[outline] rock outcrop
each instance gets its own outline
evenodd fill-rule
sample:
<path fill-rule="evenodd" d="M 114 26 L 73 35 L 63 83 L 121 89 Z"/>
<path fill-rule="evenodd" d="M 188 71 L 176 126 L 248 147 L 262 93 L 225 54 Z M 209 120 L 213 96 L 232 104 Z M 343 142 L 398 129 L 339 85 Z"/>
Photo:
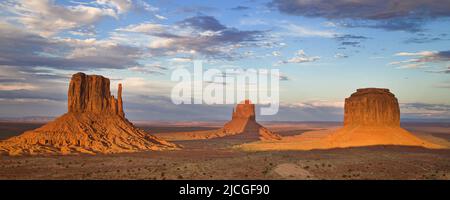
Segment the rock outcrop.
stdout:
<path fill-rule="evenodd" d="M 216 133 L 222 137 L 227 136 L 232 136 L 237 139 L 246 139 L 253 140 L 251 139 L 268 140 L 278 140 L 282 138 L 279 135 L 272 132 L 258 123 L 256 122 L 255 105 L 248 100 L 243 101 L 245 102 L 239 104 L 233 109 L 231 121 L 228 122 Z"/>
<path fill-rule="evenodd" d="M 122 95 L 122 84 L 118 84 L 118 90 L 117 99 L 111 95 L 110 88 L 110 80 L 102 76 L 96 75 L 86 75 L 83 73 L 78 73 L 73 75 L 69 86 L 68 95 L 68 113 L 86 113 L 118 115 L 122 117 L 125 117 L 123 110 Z"/>
<path fill-rule="evenodd" d="M 86 75 L 82 73 L 73 74 L 69 87 L 68 94 L 68 112 L 55 120 L 37 129 L 23 133 L 24 134 L 0 142 L 0 152 L 6 153 L 10 155 L 59 154 L 72 154 L 87 153 L 91 154 L 102 153 L 111 153 L 132 152 L 150 150 L 174 149 L 178 146 L 151 135 L 142 130 L 137 128 L 125 118 L 122 102 L 122 85 L 119 84 L 117 99 L 111 95 L 109 79 L 98 75 Z"/>
<path fill-rule="evenodd" d="M 398 102 L 395 96 L 387 89 L 369 88 L 359 89 L 348 98 L 345 99 L 344 125 L 342 128 L 336 127 L 326 130 L 318 130 L 305 132 L 300 135 L 283 137 L 280 141 L 270 142 L 261 141 L 239 145 L 236 148 L 252 151 L 281 150 L 302 150 L 325 149 L 387 145 L 404 146 L 416 146 L 435 149 L 436 148 L 446 148 L 446 147 L 426 141 L 416 136 L 404 129 L 400 127 L 400 111 Z"/>
<path fill-rule="evenodd" d="M 361 125 L 386 126 L 400 126 L 400 111 L 398 101 L 396 97 L 388 89 L 372 88 L 366 88 L 362 89 L 357 89 L 357 92 L 353 93 L 350 97 L 345 99 L 344 118 L 344 126 Z"/>
<path fill-rule="evenodd" d="M 345 99 L 344 116 L 344 127 L 336 132 L 328 136 L 323 144 L 331 148 L 337 147 L 367 146 L 372 145 L 395 145 L 418 146 L 433 148 L 438 148 L 439 146 L 423 140 L 417 137 L 400 127 L 400 110 L 397 98 L 388 89 L 372 88 L 359 89 L 348 98 Z"/>

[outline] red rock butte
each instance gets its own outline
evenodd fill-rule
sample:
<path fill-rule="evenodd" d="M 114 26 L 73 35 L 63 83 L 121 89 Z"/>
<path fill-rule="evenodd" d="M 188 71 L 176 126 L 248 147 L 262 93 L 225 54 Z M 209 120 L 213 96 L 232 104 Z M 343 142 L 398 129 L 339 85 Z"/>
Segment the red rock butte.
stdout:
<path fill-rule="evenodd" d="M 120 83 L 118 86 L 118 90 L 117 99 L 111 95 L 110 88 L 110 80 L 102 76 L 96 75 L 86 75 L 82 73 L 78 73 L 73 75 L 69 86 L 68 95 L 68 113 L 84 113 L 105 114 L 109 114 L 118 115 L 121 117 L 126 117 L 123 111 L 122 94 L 122 86 Z"/>
<path fill-rule="evenodd" d="M 334 147 L 371 146 L 369 145 L 395 145 L 418 146 L 433 148 L 439 148 L 439 145 L 433 144 L 417 137 L 400 127 L 400 110 L 397 98 L 388 89 L 374 88 L 359 89 L 348 98 L 345 99 L 344 114 L 344 127 L 341 129 L 325 138 L 325 146 Z"/>
<path fill-rule="evenodd" d="M 391 126 L 400 126 L 400 111 L 398 102 L 396 97 L 388 89 L 372 88 L 366 88 L 362 89 L 357 89 L 357 92 L 353 93 L 350 97 L 345 99 L 344 118 L 344 126 L 358 125 Z"/>
<path fill-rule="evenodd" d="M 326 149 L 387 145 L 404 146 L 416 146 L 435 149 L 436 148 L 447 148 L 444 146 L 438 145 L 417 137 L 406 130 L 400 127 L 400 111 L 397 98 L 388 89 L 372 88 L 359 89 L 348 98 L 345 99 L 344 114 L 344 126 L 336 130 L 334 128 L 327 130 L 318 130 L 306 132 L 300 135 L 283 137 L 280 141 L 269 142 L 259 141 L 236 146 L 236 148 L 253 151 L 278 150 L 301 150 Z"/>
<path fill-rule="evenodd" d="M 49 123 L 37 129 L 26 132 L 18 136 L 0 142 L 0 153 L 5 153 L 11 155 L 59 154 L 73 154 L 86 153 L 90 154 L 103 153 L 112 153 L 131 152 L 151 150 L 157 150 L 176 149 L 176 145 L 155 137 L 136 127 L 130 122 L 125 117 L 122 100 L 122 85 L 119 83 L 118 90 L 117 99 L 111 95 L 110 88 L 110 79 L 97 75 L 87 75 L 83 73 L 77 73 L 72 76 L 68 91 L 68 112 Z"/>
<path fill-rule="evenodd" d="M 256 122 L 255 105 L 250 102 L 249 100 L 245 100 L 243 103 L 237 104 L 232 113 L 232 120 L 226 123 L 223 128 L 219 129 L 218 134 L 223 137 L 226 136 L 232 136 L 237 139 L 247 139 L 251 140 L 255 139 L 262 140 L 278 140 L 282 138 L 279 135 L 272 132 L 258 123 Z"/>

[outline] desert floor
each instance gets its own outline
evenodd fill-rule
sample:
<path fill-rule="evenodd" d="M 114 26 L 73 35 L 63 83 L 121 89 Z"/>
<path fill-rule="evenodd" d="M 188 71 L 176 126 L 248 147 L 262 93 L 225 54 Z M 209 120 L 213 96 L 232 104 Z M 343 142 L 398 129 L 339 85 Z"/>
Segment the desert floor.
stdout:
<path fill-rule="evenodd" d="M 232 148 L 241 142 L 221 139 L 195 140 L 185 136 L 187 132 L 198 131 L 202 132 L 213 130 L 223 123 L 136 123 L 136 125 L 158 136 L 182 145 L 182 150 L 159 152 L 146 152 L 108 155 L 50 156 L 30 156 L 14 157 L 4 156 L 0 157 L 0 179 L 309 179 L 450 179 L 450 149 L 433 150 L 415 147 L 383 146 L 322 150 L 298 151 L 266 151 L 250 152 Z M 287 137 L 299 135 L 313 131 L 322 132 L 339 127 L 340 123 L 298 122 L 265 122 L 261 124 L 283 136 Z M 450 144 L 450 123 L 403 123 L 403 127 L 422 138 L 445 145 Z M 43 125 L 38 123 L 24 123 L 0 122 L 0 139 L 4 139 L 21 133 L 26 130 L 32 129 Z"/>

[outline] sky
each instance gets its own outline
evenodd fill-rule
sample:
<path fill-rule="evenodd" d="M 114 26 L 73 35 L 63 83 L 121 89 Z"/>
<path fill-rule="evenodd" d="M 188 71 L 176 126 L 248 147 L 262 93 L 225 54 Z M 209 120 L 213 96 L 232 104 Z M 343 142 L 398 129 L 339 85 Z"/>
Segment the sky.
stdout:
<path fill-rule="evenodd" d="M 225 120 L 230 118 L 232 105 L 174 105 L 170 98 L 171 90 L 177 82 L 171 81 L 171 74 L 174 70 L 182 68 L 193 70 L 193 60 L 202 60 L 205 69 L 241 68 L 246 69 L 280 69 L 280 109 L 277 115 L 259 116 L 259 120 L 298 121 L 342 121 L 344 100 L 359 88 L 370 87 L 389 88 L 399 100 L 402 119 L 450 119 L 450 0 L 265 0 L 229 1 L 215 0 L 204 1 L 184 0 L 98 0 L 90 1 L 72 0 L 68 1 L 54 0 L 3 0 L 0 5 L 0 117 L 59 116 L 67 111 L 67 89 L 71 74 L 81 71 L 90 74 L 99 74 L 111 79 L 113 92 L 119 82 L 124 84 L 124 108 L 128 117 L 133 120 Z"/>

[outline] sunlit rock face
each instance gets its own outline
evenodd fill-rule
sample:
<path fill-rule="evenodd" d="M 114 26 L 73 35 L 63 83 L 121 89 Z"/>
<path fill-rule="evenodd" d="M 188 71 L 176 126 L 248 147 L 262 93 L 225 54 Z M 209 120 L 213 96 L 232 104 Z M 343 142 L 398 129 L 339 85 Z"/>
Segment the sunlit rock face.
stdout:
<path fill-rule="evenodd" d="M 131 152 L 151 150 L 157 150 L 176 149 L 178 146 L 151 135 L 136 127 L 125 118 L 122 102 L 122 85 L 119 84 L 117 100 L 110 92 L 110 79 L 97 75 L 87 75 L 83 73 L 78 73 L 73 75 L 69 85 L 68 94 L 68 112 L 49 123 L 37 129 L 23 133 L 24 134 L 0 142 L 0 153 L 5 153 L 11 155 L 65 154 L 73 154 L 86 153 L 90 154 Z"/>
<path fill-rule="evenodd" d="M 357 92 L 353 93 L 350 97 L 345 99 L 344 118 L 344 126 L 362 125 L 377 126 L 400 126 L 400 111 L 398 101 L 394 94 L 392 94 L 389 89 L 373 88 L 365 88 L 363 89 L 357 89 Z"/>

